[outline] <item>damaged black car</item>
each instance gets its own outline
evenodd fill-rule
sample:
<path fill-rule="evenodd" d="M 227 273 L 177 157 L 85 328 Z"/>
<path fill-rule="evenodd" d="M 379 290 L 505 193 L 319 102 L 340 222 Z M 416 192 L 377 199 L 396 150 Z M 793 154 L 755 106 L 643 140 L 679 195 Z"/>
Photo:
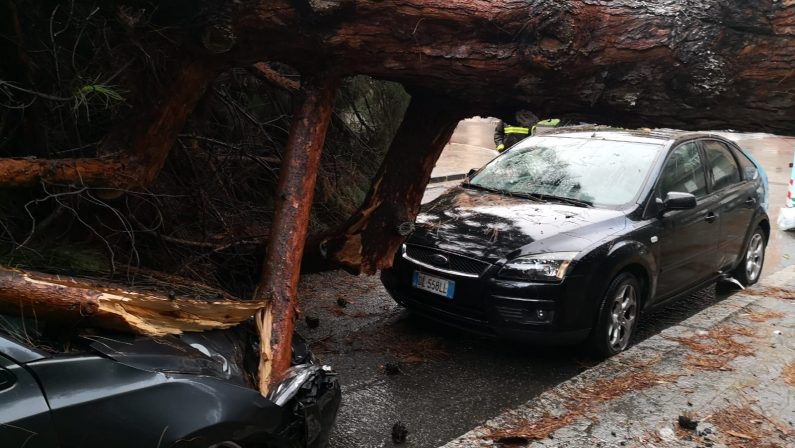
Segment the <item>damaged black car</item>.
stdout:
<path fill-rule="evenodd" d="M 506 337 L 554 343 L 571 343 L 588 340 L 599 355 L 609 356 L 628 348 L 641 312 L 679 298 L 726 276 L 750 286 L 760 278 L 770 228 L 761 169 L 732 142 L 714 134 L 671 131 L 603 131 L 567 132 L 526 139 L 492 161 L 464 182 L 423 207 L 412 233 L 396 257 L 393 267 L 382 272 L 382 282 L 395 300 L 419 314 L 472 331 Z"/>
<path fill-rule="evenodd" d="M 153 447 L 249 448 L 325 447 L 339 407 L 341 390 L 335 374 L 328 366 L 320 365 L 297 334 L 294 338 L 292 366 L 284 380 L 265 398 L 258 392 L 253 376 L 258 360 L 258 339 L 252 327 L 244 324 L 232 329 L 161 337 L 147 337 L 85 332 L 73 338 L 52 337 L 61 329 L 30 319 L 0 315 L 0 445 L 4 447 L 99 447 L 130 448 Z"/>

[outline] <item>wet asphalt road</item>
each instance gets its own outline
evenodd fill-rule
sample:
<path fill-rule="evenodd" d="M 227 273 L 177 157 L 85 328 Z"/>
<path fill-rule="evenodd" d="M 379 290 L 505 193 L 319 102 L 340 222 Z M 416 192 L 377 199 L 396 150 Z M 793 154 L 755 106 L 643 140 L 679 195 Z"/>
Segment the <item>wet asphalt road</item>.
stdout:
<path fill-rule="evenodd" d="M 391 428 L 398 420 L 405 424 L 409 432 L 405 447 L 436 447 L 507 409 L 525 402 L 597 363 L 582 347 L 546 347 L 486 339 L 415 317 L 397 306 L 388 296 L 376 277 L 355 277 L 340 271 L 303 276 L 300 295 L 304 314 L 320 318 L 320 326 L 311 330 L 302 321 L 297 328 L 310 341 L 314 352 L 339 372 L 343 390 L 343 403 L 332 438 L 331 448 L 376 447 L 392 447 Z M 636 343 L 676 324 L 731 294 L 731 287 L 725 286 L 706 288 L 678 302 L 644 316 L 640 321 Z M 771 215 L 775 215 L 785 196 L 794 144 L 792 140 L 767 140 L 763 137 L 746 139 L 745 143 L 762 162 L 771 178 Z M 770 272 L 791 263 L 790 255 L 795 249 L 795 239 L 791 233 L 774 231 L 765 272 Z M 389 363 L 399 363 L 400 372 L 389 376 L 383 367 Z M 445 184 L 429 188 L 429 196 L 445 191 Z M 471 130 L 477 124 L 469 124 L 468 135 L 483 135 Z"/>
<path fill-rule="evenodd" d="M 305 277 L 302 281 L 305 314 L 320 317 L 320 326 L 311 330 L 301 321 L 299 331 L 312 342 L 312 349 L 324 362 L 333 366 L 339 372 L 343 390 L 343 404 L 332 438 L 332 448 L 367 447 L 392 447 L 391 428 L 398 421 L 404 423 L 410 432 L 405 447 L 436 447 L 507 409 L 525 402 L 597 363 L 583 347 L 546 347 L 488 339 L 443 326 L 412 315 L 396 306 L 374 277 L 354 277 L 339 271 Z M 646 316 L 640 321 L 637 342 L 681 321 L 725 297 L 730 290 L 716 294 L 714 286 L 692 295 L 684 300 Z M 388 363 L 399 363 L 400 373 L 388 375 L 384 367 Z M 336 303 L 341 298 L 349 303 L 343 308 Z"/>

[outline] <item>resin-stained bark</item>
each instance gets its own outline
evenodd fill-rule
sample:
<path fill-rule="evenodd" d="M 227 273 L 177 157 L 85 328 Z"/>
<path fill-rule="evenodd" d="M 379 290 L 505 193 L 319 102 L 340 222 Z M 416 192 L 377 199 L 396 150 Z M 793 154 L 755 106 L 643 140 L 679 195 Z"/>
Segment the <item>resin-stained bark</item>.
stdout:
<path fill-rule="evenodd" d="M 259 371 L 259 387 L 263 395 L 267 394 L 270 385 L 281 381 L 283 375 L 290 366 L 292 357 L 291 344 L 298 307 L 297 293 L 301 262 L 309 223 L 310 213 L 323 144 L 330 121 L 338 79 L 330 77 L 310 77 L 302 83 L 301 97 L 297 104 L 284 157 L 281 164 L 279 181 L 276 193 L 273 224 L 261 281 L 256 294 L 256 300 L 266 300 L 267 304 L 257 315 L 257 321 L 260 331 L 261 347 Z"/>

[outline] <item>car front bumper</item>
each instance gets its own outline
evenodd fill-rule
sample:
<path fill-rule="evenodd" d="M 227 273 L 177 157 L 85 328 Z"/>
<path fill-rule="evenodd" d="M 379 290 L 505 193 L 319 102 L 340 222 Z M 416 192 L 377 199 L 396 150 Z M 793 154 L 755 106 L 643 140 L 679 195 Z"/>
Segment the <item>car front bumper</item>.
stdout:
<path fill-rule="evenodd" d="M 584 340 L 590 332 L 593 320 L 594 310 L 585 287 L 585 278 L 572 276 L 559 284 L 552 284 L 506 281 L 493 278 L 489 270 L 478 278 L 461 277 L 448 273 L 441 273 L 398 257 L 393 268 L 382 271 L 381 278 L 386 289 L 397 302 L 420 315 L 469 331 L 491 336 L 552 344 L 569 344 Z M 412 277 L 415 270 L 432 276 L 455 281 L 455 296 L 450 299 L 412 287 Z"/>

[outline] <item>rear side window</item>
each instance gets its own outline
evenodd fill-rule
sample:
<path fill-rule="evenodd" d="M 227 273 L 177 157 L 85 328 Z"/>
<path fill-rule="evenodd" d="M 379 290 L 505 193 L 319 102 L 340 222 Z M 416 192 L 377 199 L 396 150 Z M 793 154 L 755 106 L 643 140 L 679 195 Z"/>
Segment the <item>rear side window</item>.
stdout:
<path fill-rule="evenodd" d="M 739 150 L 734 150 L 733 152 L 739 162 L 742 176 L 743 180 L 750 181 L 756 180 L 759 176 L 758 169 L 754 162 L 748 158 L 748 157 L 743 151 Z"/>
<path fill-rule="evenodd" d="M 738 166 L 730 150 L 723 144 L 717 141 L 711 140 L 703 141 L 708 169 L 711 175 L 711 186 L 713 191 L 717 191 L 740 182 L 740 174 Z"/>
<path fill-rule="evenodd" d="M 663 198 L 670 192 L 690 193 L 697 197 L 706 195 L 706 179 L 702 160 L 700 152 L 696 143 L 692 142 L 688 142 L 681 145 L 672 152 L 666 163 L 662 173 L 660 184 L 660 193 Z"/>

